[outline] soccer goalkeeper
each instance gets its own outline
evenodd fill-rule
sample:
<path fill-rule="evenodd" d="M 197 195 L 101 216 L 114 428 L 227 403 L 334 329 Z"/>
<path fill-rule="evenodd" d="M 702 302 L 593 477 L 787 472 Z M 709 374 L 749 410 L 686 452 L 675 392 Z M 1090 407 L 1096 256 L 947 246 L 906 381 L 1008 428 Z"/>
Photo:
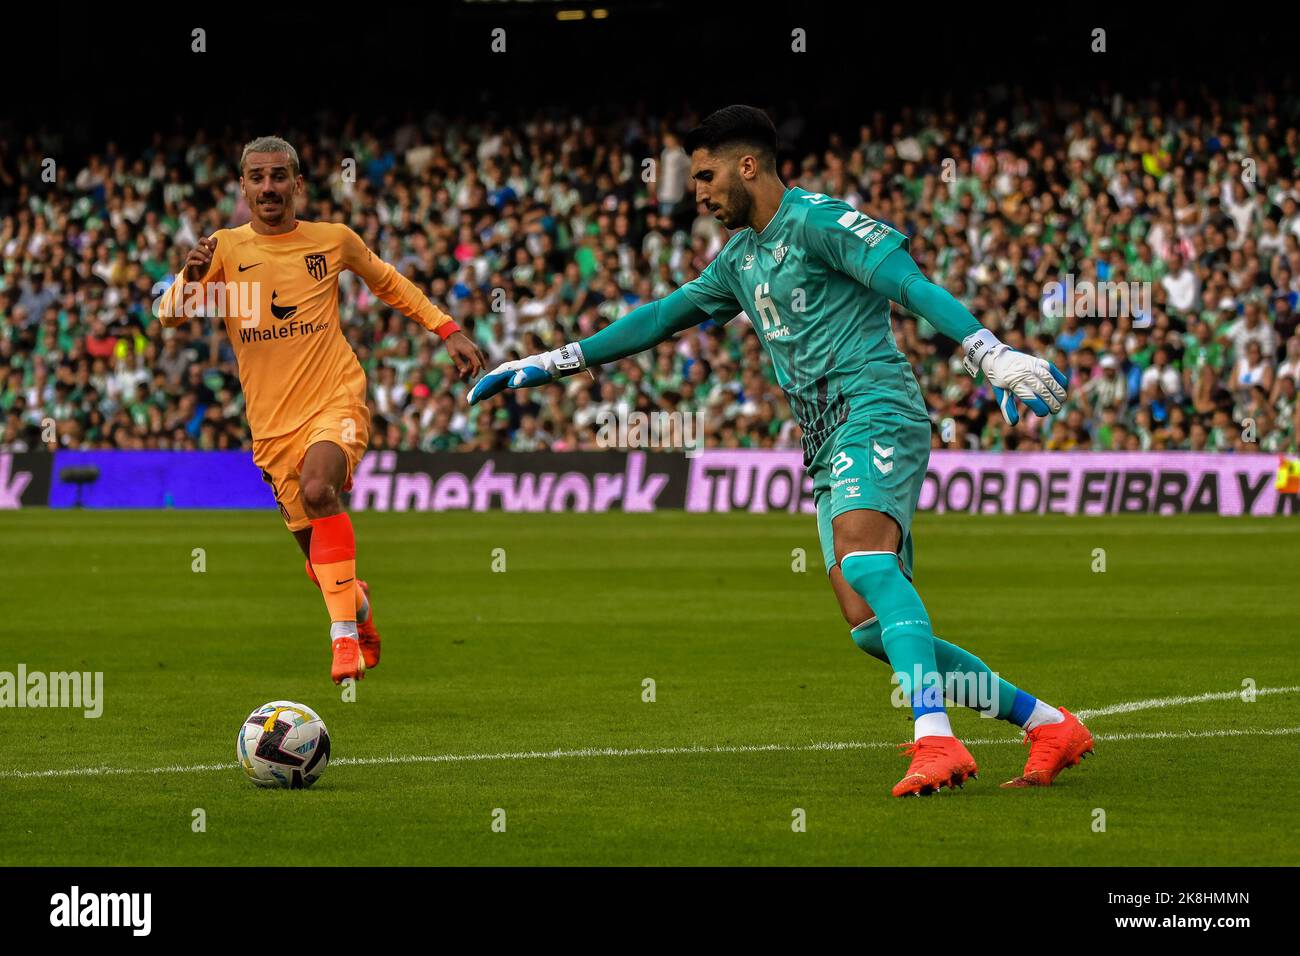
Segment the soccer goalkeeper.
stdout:
<path fill-rule="evenodd" d="M 1066 396 L 1064 376 L 1047 361 L 1011 349 L 982 327 L 956 299 L 922 275 L 908 251 L 907 237 L 834 198 L 783 185 L 776 172 L 776 132 L 765 112 L 746 106 L 731 106 L 713 113 L 686 137 L 698 199 L 729 229 L 739 230 L 699 277 L 579 342 L 499 366 L 478 380 L 469 397 L 474 404 L 509 388 L 533 387 L 649 349 L 680 331 L 710 319 L 725 322 L 744 309 L 751 317 L 802 429 L 805 465 L 813 481 L 819 534 L 829 579 L 857 646 L 892 667 L 915 719 L 910 767 L 892 791 L 895 796 L 927 795 L 977 775 L 976 761 L 953 733 L 944 705 L 951 687 L 989 688 L 963 703 L 1024 728 L 1031 749 L 1023 773 L 1003 786 L 1044 786 L 1093 750 L 1092 736 L 1075 715 L 1047 704 L 1001 679 L 971 652 L 935 637 L 928 614 L 912 582 L 912 520 L 927 467 L 932 427 L 918 385 L 891 332 L 889 299 L 900 303 L 963 345 L 965 369 L 973 376 L 983 372 L 1008 423 L 1019 421 L 1018 400 L 1039 416 L 1059 411 Z"/>

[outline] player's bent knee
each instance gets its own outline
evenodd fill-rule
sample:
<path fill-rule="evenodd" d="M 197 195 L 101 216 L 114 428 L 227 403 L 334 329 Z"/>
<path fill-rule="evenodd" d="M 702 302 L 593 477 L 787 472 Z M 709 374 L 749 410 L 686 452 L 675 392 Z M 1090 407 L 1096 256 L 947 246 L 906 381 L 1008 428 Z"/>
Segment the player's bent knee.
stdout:
<path fill-rule="evenodd" d="M 842 559 L 841 568 L 846 582 L 873 608 L 891 607 L 906 597 L 906 592 L 911 591 L 910 583 L 900 569 L 897 556 L 889 552 L 866 551 L 849 553 Z"/>
<path fill-rule="evenodd" d="M 836 565 L 829 570 L 828 576 L 840 610 L 845 621 L 851 628 L 871 618 L 875 618 L 875 613 L 865 601 L 845 580 L 841 569 Z"/>
<path fill-rule="evenodd" d="M 305 507 L 310 511 L 319 512 L 330 511 L 337 508 L 339 503 L 337 490 L 332 482 L 325 479 L 307 479 L 302 482 L 302 494 Z"/>
<path fill-rule="evenodd" d="M 881 627 L 877 618 L 873 616 L 867 620 L 862 621 L 851 629 L 850 634 L 856 646 L 866 653 L 884 662 L 889 662 L 883 644 Z"/>
<path fill-rule="evenodd" d="M 874 619 L 875 616 L 866 602 L 849 588 L 846 582 L 845 589 L 849 591 L 848 595 L 840 594 L 837 589 L 837 597 L 842 616 L 846 623 L 851 627 L 855 627 L 867 619 Z"/>

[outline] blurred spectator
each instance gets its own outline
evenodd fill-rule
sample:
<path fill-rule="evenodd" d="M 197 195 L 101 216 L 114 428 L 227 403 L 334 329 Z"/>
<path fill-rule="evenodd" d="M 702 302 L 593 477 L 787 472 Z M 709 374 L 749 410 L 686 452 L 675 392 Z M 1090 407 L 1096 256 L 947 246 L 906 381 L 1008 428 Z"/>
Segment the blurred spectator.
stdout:
<path fill-rule="evenodd" d="M 877 113 L 846 137 L 812 140 L 796 117 L 786 117 L 780 168 L 787 183 L 837 195 L 905 231 L 921 268 L 1011 345 L 1050 357 L 1071 378 L 1071 399 L 1060 416 L 1005 426 L 986 383 L 964 375 L 957 346 L 896 305 L 893 328 L 932 414 L 936 446 L 1009 450 L 1135 448 L 1296 451 L 1300 281 L 1300 140 L 1296 96 L 1277 92 L 1252 101 L 1121 99 L 1066 104 L 1011 94 L 996 106 Z M 347 223 L 460 322 L 497 363 L 584 336 L 695 278 L 727 242 L 726 231 L 695 203 L 681 136 L 693 117 L 629 115 L 605 124 L 593 113 L 531 117 L 511 124 L 450 122 L 439 116 L 366 130 L 356 116 L 327 119 L 310 136 L 296 135 L 308 191 L 299 215 Z M 209 318 L 163 331 L 151 305 L 199 237 L 249 218 L 236 185 L 238 149 L 258 131 L 161 133 L 135 153 L 111 145 L 72 163 L 53 187 L 18 191 L 0 224 L 0 448 L 248 448 L 250 443 L 233 351 L 220 322 Z M 436 340 L 380 303 L 360 281 L 346 275 L 339 286 L 342 328 L 368 375 L 373 447 L 438 451 L 593 449 L 601 422 L 633 410 L 701 413 L 707 446 L 797 448 L 800 429 L 747 318 L 691 329 L 650 352 L 534 392 L 504 394 L 473 410 Z M 39 136 L 9 148 L 12 169 L 40 168 Z M 1240 160 L 1248 153 L 1262 173 L 1258 183 L 1242 183 Z M 1254 421 L 1259 442 L 1242 444 L 1243 419 Z M 344 157 L 359 160 L 356 182 L 340 174 Z M 56 442 L 41 442 L 44 420 L 56 422 Z"/>

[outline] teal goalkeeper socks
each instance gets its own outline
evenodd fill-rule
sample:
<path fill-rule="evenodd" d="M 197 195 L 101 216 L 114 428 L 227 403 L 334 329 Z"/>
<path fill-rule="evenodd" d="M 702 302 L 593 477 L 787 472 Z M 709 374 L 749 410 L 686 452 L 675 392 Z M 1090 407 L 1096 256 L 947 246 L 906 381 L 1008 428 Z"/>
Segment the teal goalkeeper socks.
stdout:
<path fill-rule="evenodd" d="M 953 700 L 978 712 L 1023 726 L 1036 703 L 1035 699 L 996 674 L 982 660 L 965 649 L 935 636 L 933 640 L 937 668 L 944 676 L 945 688 Z M 859 648 L 882 662 L 889 663 L 881 638 L 881 629 L 878 618 L 851 629 L 851 636 Z"/>
<path fill-rule="evenodd" d="M 839 564 L 847 582 L 876 612 L 880 629 L 880 643 L 889 663 L 896 673 L 905 699 L 911 702 L 914 718 L 944 712 L 944 686 L 936 659 L 935 642 L 927 612 L 916 590 L 900 569 L 896 554 L 876 552 L 858 552 L 846 556 Z"/>

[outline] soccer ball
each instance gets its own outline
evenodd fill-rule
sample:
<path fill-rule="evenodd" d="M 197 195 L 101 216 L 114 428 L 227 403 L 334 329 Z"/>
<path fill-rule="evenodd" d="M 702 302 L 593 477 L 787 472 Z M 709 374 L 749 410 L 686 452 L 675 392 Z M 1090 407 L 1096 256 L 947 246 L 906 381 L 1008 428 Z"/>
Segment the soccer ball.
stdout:
<path fill-rule="evenodd" d="M 237 739 L 237 759 L 252 783 L 260 787 L 277 787 L 295 789 L 309 787 L 319 779 L 328 764 L 330 753 L 330 739 L 325 725 L 319 716 L 303 704 L 285 700 L 268 702 L 253 711 L 241 726 Z"/>

